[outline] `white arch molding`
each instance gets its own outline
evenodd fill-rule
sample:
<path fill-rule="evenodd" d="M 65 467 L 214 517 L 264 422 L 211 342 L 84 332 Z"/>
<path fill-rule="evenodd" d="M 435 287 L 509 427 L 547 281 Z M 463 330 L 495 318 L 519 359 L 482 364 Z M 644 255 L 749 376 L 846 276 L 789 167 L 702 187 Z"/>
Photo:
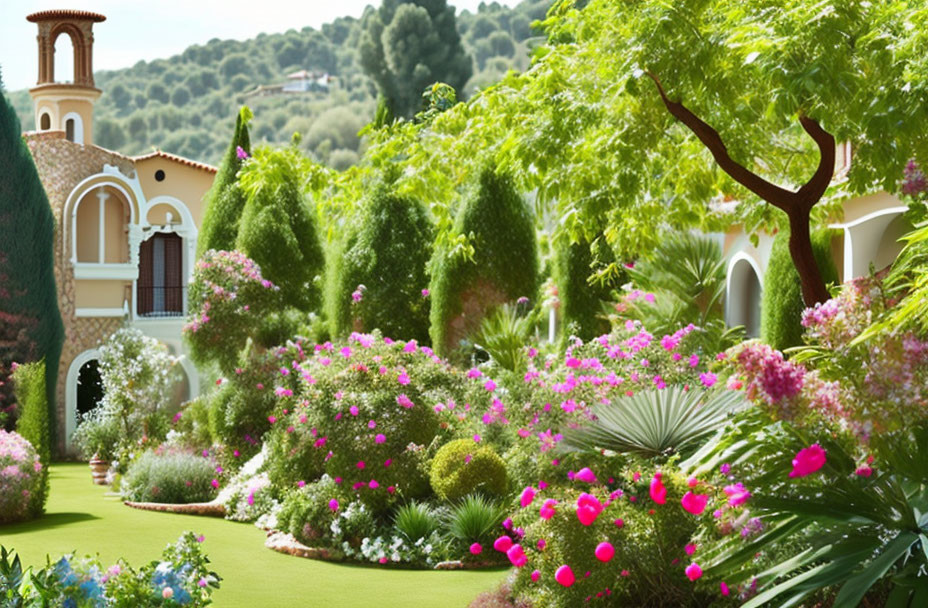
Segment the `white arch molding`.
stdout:
<path fill-rule="evenodd" d="M 77 425 L 77 387 L 80 370 L 87 362 L 100 359 L 100 351 L 95 348 L 84 351 L 76 356 L 70 364 L 66 378 L 65 399 L 65 442 L 66 452 L 70 453 L 73 447 L 72 436 Z"/>
<path fill-rule="evenodd" d="M 876 261 L 884 253 L 893 258 L 901 251 L 903 245 L 896 243 L 892 244 L 895 251 L 891 252 L 881 252 L 881 246 L 888 230 L 893 223 L 907 211 L 907 206 L 894 206 L 875 211 L 846 224 L 833 224 L 829 228 L 842 229 L 844 234 L 844 249 L 843 280 L 848 281 L 868 274 L 870 263 Z"/>
<path fill-rule="evenodd" d="M 66 131 L 67 120 L 74 120 L 74 137 L 73 142 L 82 145 L 84 144 L 85 136 L 83 121 L 81 115 L 75 112 L 70 112 L 65 114 L 61 122 L 61 130 Z"/>
<path fill-rule="evenodd" d="M 738 252 L 729 260 L 726 283 L 726 320 L 728 324 L 734 326 L 741 325 L 745 326 L 748 337 L 758 337 L 760 328 L 760 308 L 763 289 L 763 275 L 756 260 L 744 252 Z"/>

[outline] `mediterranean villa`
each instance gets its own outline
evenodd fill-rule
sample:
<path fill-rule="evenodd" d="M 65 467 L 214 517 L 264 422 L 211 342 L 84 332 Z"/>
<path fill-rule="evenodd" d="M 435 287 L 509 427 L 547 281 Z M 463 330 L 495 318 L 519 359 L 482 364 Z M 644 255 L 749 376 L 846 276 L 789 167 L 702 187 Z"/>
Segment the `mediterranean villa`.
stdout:
<path fill-rule="evenodd" d="M 95 406 L 94 383 L 100 383 L 97 362 L 99 345 L 125 322 L 166 343 L 173 353 L 180 356 L 185 375 L 182 398 L 198 395 L 200 385 L 195 367 L 186 358 L 181 332 L 186 312 L 186 287 L 192 274 L 198 230 L 203 214 L 204 198 L 217 171 L 214 167 L 158 151 L 142 156 L 131 157 L 93 145 L 93 108 L 102 92 L 93 85 L 93 24 L 105 21 L 105 16 L 85 11 L 53 10 L 31 14 L 26 18 L 38 26 L 38 82 L 31 92 L 38 131 L 25 134 L 56 218 L 55 269 L 60 309 L 66 334 L 59 371 L 56 421 L 59 453 L 72 452 L 70 437 L 81 413 Z M 906 205 L 890 194 L 879 192 L 847 201 L 842 222 L 833 225 L 842 232 L 832 247 L 842 281 L 866 274 L 872 265 L 880 269 L 892 262 L 902 246 L 896 240 L 910 228 L 901 217 Z M 761 291 L 774 237 L 761 234 L 756 246 L 743 231 L 736 229 L 720 236 L 728 263 L 726 318 L 731 325 L 744 325 L 751 337 L 759 334 Z M 55 81 L 55 41 L 64 33 L 73 45 L 74 82 Z M 850 163 L 850 146 L 840 146 L 838 176 Z M 306 81 L 308 74 L 295 74 Z"/>
<path fill-rule="evenodd" d="M 93 108 L 102 91 L 95 87 L 92 68 L 93 24 L 105 21 L 105 16 L 84 11 L 54 10 L 31 14 L 26 18 L 38 26 L 38 82 L 31 91 L 38 130 L 24 134 L 56 218 L 55 273 L 65 337 L 59 370 L 56 418 L 59 452 L 72 452 L 70 439 L 80 413 L 97 405 L 93 387 L 99 383 L 97 347 L 125 322 L 166 343 L 173 354 L 184 355 L 181 333 L 186 309 L 186 287 L 193 268 L 197 235 L 203 212 L 203 199 L 217 171 L 214 167 L 158 151 L 142 156 L 130 157 L 93 145 Z M 73 47 L 73 82 L 55 81 L 55 42 L 62 34 L 69 37 Z M 198 394 L 199 384 L 195 367 L 184 357 L 180 358 L 185 377 L 183 399 Z"/>

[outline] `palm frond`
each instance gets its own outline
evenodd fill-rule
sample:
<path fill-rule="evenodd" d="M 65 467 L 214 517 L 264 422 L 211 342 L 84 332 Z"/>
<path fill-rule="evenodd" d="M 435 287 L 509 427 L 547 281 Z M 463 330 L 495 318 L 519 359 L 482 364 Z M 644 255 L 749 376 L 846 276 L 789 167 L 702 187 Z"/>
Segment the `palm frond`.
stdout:
<path fill-rule="evenodd" d="M 731 413 L 743 407 L 746 403 L 742 394 L 727 390 L 708 391 L 697 389 L 688 390 L 681 386 L 674 386 L 660 390 L 654 389 L 639 392 L 629 397 L 624 397 L 612 403 L 592 407 L 595 419 L 586 426 L 575 429 L 561 429 L 564 439 L 560 445 L 565 449 L 583 451 L 609 450 L 620 453 L 635 453 L 647 456 L 655 456 L 678 452 L 722 427 Z"/>

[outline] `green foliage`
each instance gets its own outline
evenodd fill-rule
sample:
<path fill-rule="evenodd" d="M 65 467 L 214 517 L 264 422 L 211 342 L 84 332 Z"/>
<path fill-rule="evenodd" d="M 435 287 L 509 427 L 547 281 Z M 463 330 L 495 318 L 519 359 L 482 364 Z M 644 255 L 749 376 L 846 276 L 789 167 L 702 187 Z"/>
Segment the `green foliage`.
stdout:
<path fill-rule="evenodd" d="M 283 305 L 307 312 L 320 306 L 319 281 L 324 268 L 324 256 L 317 232 L 315 214 L 305 198 L 300 177 L 301 162 L 299 152 L 292 147 L 276 150 L 264 147 L 257 150 L 254 159 L 246 165 L 240 177 L 246 200 L 235 248 L 252 258 L 263 269 L 264 275 L 280 289 L 279 294 Z"/>
<path fill-rule="evenodd" d="M 371 331 L 377 328 L 384 335 L 403 340 L 415 339 L 421 343 L 429 343 L 429 298 L 421 293 L 428 286 L 427 265 L 432 253 L 433 230 L 427 209 L 417 200 L 396 195 L 384 183 L 376 186 L 362 209 L 353 229 L 348 230 L 332 260 L 329 270 L 327 305 L 332 335 L 344 336 L 353 331 Z M 352 293 L 362 285 L 364 289 L 360 302 L 352 299 Z"/>
<path fill-rule="evenodd" d="M 585 491 L 602 497 L 609 490 L 595 486 L 588 490 L 555 486 L 537 496 L 534 503 L 550 499 L 557 500 L 553 516 L 547 520 L 539 518 L 537 507 L 520 510 L 513 517 L 515 526 L 523 526 L 526 539 L 544 538 L 546 542 L 545 550 L 537 551 L 528 543 L 522 544 L 530 562 L 516 571 L 513 591 L 533 605 L 566 608 L 584 605 L 587 596 L 609 589 L 608 605 L 665 608 L 710 606 L 719 596 L 719 587 L 703 588 L 686 579 L 684 569 L 691 560 L 699 561 L 700 556 L 689 557 L 683 549 L 698 528 L 699 520 L 680 509 L 681 496 L 688 490 L 685 478 L 671 468 L 661 468 L 662 482 L 667 490 L 666 505 L 657 505 L 648 498 L 648 489 L 654 470 L 650 462 L 617 462 L 609 469 L 624 495 L 639 497 L 636 501 L 617 499 L 604 504 L 605 509 L 590 526 L 585 526 L 578 520 L 576 506 L 580 494 Z M 578 582 L 567 588 L 555 582 L 555 571 L 564 564 L 569 565 Z M 594 556 L 597 544 L 608 541 L 616 552 L 610 561 L 604 564 Z M 538 582 L 531 581 L 531 572 L 537 569 L 541 574 Z M 631 482 L 634 471 L 642 473 L 639 481 Z M 711 514 L 705 513 L 702 517 L 711 519 Z"/>
<path fill-rule="evenodd" d="M 21 414 L 17 424 L 17 432 L 32 445 L 39 456 L 42 467 L 39 473 L 42 478 L 38 490 L 32 493 L 31 498 L 33 504 L 31 509 L 33 513 L 38 514 L 43 512 L 48 493 L 48 468 L 51 463 L 51 454 L 49 412 L 47 404 L 46 377 L 45 360 L 18 366 L 12 377 L 15 387 L 15 394 L 21 408 Z"/>
<path fill-rule="evenodd" d="M 102 408 L 97 407 L 79 418 L 77 427 L 72 436 L 72 440 L 75 444 L 82 458 L 88 460 L 97 457 L 106 461 L 112 461 L 117 458 L 121 436 L 119 421 L 115 416 L 108 415 Z"/>
<path fill-rule="evenodd" d="M 194 45 L 169 58 L 138 62 L 128 69 L 96 71 L 96 84 L 104 93 L 95 105 L 95 119 L 109 125 L 124 138 L 119 151 L 131 155 L 147 153 L 154 146 L 166 151 L 219 165 L 228 144 L 224 129 L 235 120 L 238 100 L 259 87 L 286 83 L 288 74 L 303 69 L 333 77 L 327 89 L 312 87 L 308 93 L 246 96 L 245 100 L 254 107 L 257 115 L 252 132 L 254 140 L 279 145 L 286 144 L 295 130 L 306 134 L 317 125 L 354 135 L 349 126 L 370 121 L 376 106 L 376 92 L 360 63 L 359 40 L 364 30 L 361 18 L 341 17 L 316 29 L 295 24 L 287 33 L 258 35 L 250 40 L 212 40 L 202 45 Z M 510 69 L 523 70 L 529 66 L 529 44 L 525 40 L 529 22 L 542 16 L 552 0 L 540 0 L 513 7 L 498 4 L 481 13 L 497 26 L 493 29 L 511 34 L 515 56 L 495 58 L 504 61 L 504 69 L 486 67 L 465 85 L 463 80 L 456 88 L 468 94 L 497 81 Z M 27 90 L 12 92 L 10 97 L 24 127 L 33 129 L 34 108 Z M 170 128 L 157 119 L 148 127 L 147 120 L 157 108 L 178 110 L 175 124 Z M 328 151 L 305 144 L 302 148 L 330 167 L 338 167 L 331 152 L 338 149 L 334 144 Z M 466 11 L 457 16 L 457 25 L 463 30 L 478 16 Z M 469 34 L 462 40 L 469 53 L 480 40 Z M 339 115 L 337 125 L 325 118 L 332 110 Z M 293 125 L 279 119 L 281 114 L 298 118 Z M 358 137 L 346 148 L 357 152 Z M 146 128 L 140 131 L 138 120 L 145 120 Z M 344 110 L 350 111 L 351 117 L 343 117 Z M 98 134 L 96 143 L 103 143 Z"/>
<path fill-rule="evenodd" d="M 53 243 L 55 229 L 52 211 L 29 150 L 21 136 L 19 120 L 4 94 L 0 93 L 0 370 L 8 370 L 13 362 L 24 363 L 45 359 L 46 420 L 55 419 L 58 367 L 64 333 L 58 305 L 54 274 Z M 55 443 L 55 430 L 51 427 L 49 441 Z M 10 378 L 0 375 L 0 385 L 8 383 Z M 0 400 L 0 410 L 11 405 Z"/>
<path fill-rule="evenodd" d="M 480 494 L 466 496 L 459 503 L 453 507 L 448 519 L 448 525 L 449 533 L 463 545 L 468 546 L 475 542 L 488 546 L 491 544 L 505 517 L 505 509 L 495 501 Z"/>
<path fill-rule="evenodd" d="M 134 568 L 121 559 L 107 569 L 98 557 L 65 555 L 54 561 L 47 559 L 45 566 L 23 572 L 20 560 L 4 547 L 0 547 L 0 601 L 5 608 L 36 608 L 50 606 L 96 606 L 105 601 L 107 605 L 119 608 L 182 605 L 192 608 L 203 608 L 212 604 L 211 595 L 220 585 L 221 578 L 209 569 L 209 560 L 202 552 L 200 542 L 202 538 L 188 531 L 166 547 L 160 557 L 139 568 Z"/>
<path fill-rule="evenodd" d="M 584 240 L 573 243 L 566 239 L 562 239 L 557 247 L 553 273 L 557 285 L 560 304 L 561 320 L 563 326 L 562 337 L 566 338 L 572 335 L 586 341 L 609 332 L 609 321 L 601 317 L 603 302 L 609 300 L 612 289 L 622 284 L 625 273 L 620 271 L 615 277 L 602 280 L 594 277 L 604 264 L 615 266 L 612 254 L 601 235 L 592 242 Z"/>
<path fill-rule="evenodd" d="M 458 341 L 476 328 L 488 310 L 497 305 L 523 297 L 534 300 L 538 287 L 538 257 L 534 224 L 531 212 L 509 176 L 497 173 L 492 166 L 485 165 L 457 213 L 452 232 L 466 236 L 475 253 L 470 259 L 453 250 L 437 249 L 432 263 L 431 308 L 431 335 L 434 349 L 445 356 L 458 345 Z"/>
<path fill-rule="evenodd" d="M 286 496 L 277 517 L 280 529 L 294 535 L 297 539 L 311 547 L 324 547 L 333 545 L 333 535 L 330 527 L 336 516 L 336 510 L 331 508 L 330 501 L 345 502 L 344 495 L 332 479 L 326 476 L 315 482 L 290 492 Z"/>
<path fill-rule="evenodd" d="M 789 230 L 782 230 L 775 237 L 764 279 L 763 300 L 761 307 L 761 339 L 775 349 L 780 350 L 801 345 L 803 329 L 801 323 L 802 312 L 806 307 L 803 301 L 799 281 L 799 277 L 789 252 Z M 834 284 L 838 282 L 838 275 L 831 249 L 831 242 L 835 231 L 823 229 L 813 233 L 812 240 L 816 262 L 826 283 Z"/>
<path fill-rule="evenodd" d="M 194 360 L 202 365 L 216 363 L 227 376 L 232 375 L 250 339 L 254 339 L 260 330 L 273 320 L 274 311 L 279 301 L 278 288 L 265 278 L 256 263 L 238 251 L 220 251 L 208 250 L 196 264 L 188 296 L 189 317 L 183 333 Z"/>
<path fill-rule="evenodd" d="M 214 461 L 200 455 L 181 451 L 169 451 L 162 453 L 146 451 L 130 464 L 121 484 L 121 489 L 124 499 L 132 501 L 177 504 L 208 502 L 216 496 L 217 491 L 211 483 L 217 476 Z"/>
<path fill-rule="evenodd" d="M 237 186 L 237 175 L 245 161 L 240 156 L 239 149 L 246 155 L 252 154 L 248 126 L 253 114 L 247 106 L 243 106 L 237 114 L 234 134 L 210 189 L 205 198 L 205 206 L 204 215 L 197 242 L 197 258 L 202 257 L 207 250 L 227 251 L 234 249 L 245 200 L 244 192 Z"/>
<path fill-rule="evenodd" d="M 479 445 L 471 439 L 459 439 L 447 443 L 438 450 L 431 464 L 430 479 L 432 487 L 440 499 L 447 501 L 456 501 L 476 492 L 482 493 L 492 497 L 505 495 L 508 489 L 508 481 L 506 467 L 502 459 L 490 447 Z"/>
<path fill-rule="evenodd" d="M 397 508 L 394 518 L 394 526 L 407 540 L 413 543 L 421 538 L 426 538 L 436 531 L 441 523 L 435 512 L 425 503 L 413 501 Z"/>
<path fill-rule="evenodd" d="M 593 421 L 579 428 L 565 428 L 562 432 L 564 436 L 563 447 L 587 451 L 609 450 L 618 453 L 633 453 L 650 457 L 667 456 L 684 450 L 724 426 L 731 414 L 744 406 L 744 399 L 737 393 L 727 390 L 704 391 L 697 389 L 686 390 L 683 386 L 673 386 L 663 389 L 645 390 L 592 408 Z"/>
<path fill-rule="evenodd" d="M 472 74 L 471 60 L 463 48 L 455 23 L 454 7 L 448 6 L 444 0 L 385 0 L 378 11 L 369 13 L 365 18 L 364 30 L 360 40 L 361 64 L 365 72 L 377 85 L 379 92 L 388 103 L 394 116 L 410 118 L 421 109 L 421 92 L 437 81 L 446 82 L 456 89 L 461 90 Z"/>
<path fill-rule="evenodd" d="M 524 369 L 527 360 L 526 353 L 526 346 L 532 326 L 530 317 L 520 313 L 515 305 L 504 304 L 492 311 L 486 316 L 473 336 L 474 344 L 487 353 L 495 364 L 502 368 L 511 372 L 517 372 Z"/>

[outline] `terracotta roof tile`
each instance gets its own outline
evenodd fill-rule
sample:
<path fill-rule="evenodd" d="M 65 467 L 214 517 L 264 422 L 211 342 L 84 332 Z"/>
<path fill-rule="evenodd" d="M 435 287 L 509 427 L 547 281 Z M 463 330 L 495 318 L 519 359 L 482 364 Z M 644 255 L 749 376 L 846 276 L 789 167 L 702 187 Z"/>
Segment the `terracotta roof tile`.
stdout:
<path fill-rule="evenodd" d="M 133 161 L 137 162 L 159 157 L 187 166 L 212 173 L 215 173 L 219 170 L 213 166 L 188 159 L 158 150 L 142 156 L 131 157 Z"/>
<path fill-rule="evenodd" d="M 37 22 L 53 20 L 88 20 L 96 22 L 102 22 L 107 19 L 104 15 L 87 11 L 77 10 L 57 9 L 59 10 L 47 10 L 34 13 L 27 16 L 26 19 L 31 22 Z"/>

